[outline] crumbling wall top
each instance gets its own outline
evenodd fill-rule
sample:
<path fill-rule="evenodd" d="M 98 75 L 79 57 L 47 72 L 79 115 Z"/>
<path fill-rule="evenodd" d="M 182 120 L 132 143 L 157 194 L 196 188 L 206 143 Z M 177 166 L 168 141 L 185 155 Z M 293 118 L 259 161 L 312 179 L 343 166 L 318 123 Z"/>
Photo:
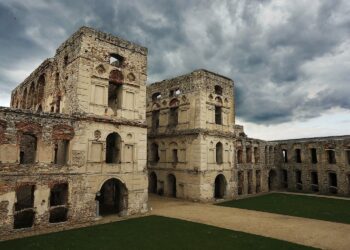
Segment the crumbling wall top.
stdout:
<path fill-rule="evenodd" d="M 115 36 L 111 34 L 100 31 L 97 30 L 90 27 L 82 26 L 79 30 L 74 33 L 63 43 L 62 43 L 56 51 L 56 54 L 58 54 L 68 46 L 74 43 L 75 40 L 80 38 L 83 35 L 94 36 L 96 40 L 99 40 L 104 42 L 111 43 L 114 45 L 130 50 L 137 52 L 143 55 L 147 55 L 148 51 L 147 47 L 143 47 L 134 43 Z"/>

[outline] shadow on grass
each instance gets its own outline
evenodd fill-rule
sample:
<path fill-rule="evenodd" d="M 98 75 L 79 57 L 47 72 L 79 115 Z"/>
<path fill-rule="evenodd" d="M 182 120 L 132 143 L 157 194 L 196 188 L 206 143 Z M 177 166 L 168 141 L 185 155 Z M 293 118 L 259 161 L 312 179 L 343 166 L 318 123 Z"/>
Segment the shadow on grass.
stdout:
<path fill-rule="evenodd" d="M 72 250 L 77 249 L 175 249 L 275 249 L 314 249 L 308 247 L 288 242 L 255 235 L 223 229 L 211 226 L 175 219 L 157 216 L 150 216 L 140 218 L 83 228 L 37 236 L 8 241 L 4 242 L 0 242 L 0 249 L 6 249 L 10 250 L 21 249 L 43 249 L 47 250 L 54 249 L 68 249 Z"/>

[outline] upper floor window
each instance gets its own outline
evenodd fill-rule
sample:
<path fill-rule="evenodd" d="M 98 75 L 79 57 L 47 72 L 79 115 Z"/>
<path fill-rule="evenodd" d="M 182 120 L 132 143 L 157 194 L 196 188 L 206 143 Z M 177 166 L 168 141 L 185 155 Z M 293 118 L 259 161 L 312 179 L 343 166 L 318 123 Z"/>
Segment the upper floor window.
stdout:
<path fill-rule="evenodd" d="M 334 149 L 328 149 L 327 152 L 328 163 L 331 164 L 336 164 L 336 160 L 335 151 Z"/>
<path fill-rule="evenodd" d="M 217 85 L 215 85 L 215 94 L 218 95 L 222 95 L 222 93 L 223 91 L 221 86 Z"/>
<path fill-rule="evenodd" d="M 177 96 L 181 94 L 181 90 L 179 89 L 172 89 L 174 90 L 170 90 L 169 95 L 169 97 L 172 97 Z"/>
<path fill-rule="evenodd" d="M 54 154 L 54 164 L 63 165 L 67 164 L 68 160 L 68 158 L 69 140 L 59 140 L 55 143 Z"/>
<path fill-rule="evenodd" d="M 155 129 L 159 128 L 159 119 L 160 111 L 158 110 L 153 110 L 152 113 L 152 128 Z"/>
<path fill-rule="evenodd" d="M 161 93 L 159 92 L 155 92 L 157 93 L 153 93 L 152 96 L 152 101 L 156 101 L 160 99 L 161 97 Z"/>
<path fill-rule="evenodd" d="M 242 149 L 238 149 L 237 152 L 237 162 L 239 163 L 243 163 L 243 153 Z"/>
<path fill-rule="evenodd" d="M 216 163 L 218 164 L 222 164 L 223 162 L 223 144 L 220 142 L 219 141 L 216 145 Z"/>
<path fill-rule="evenodd" d="M 246 147 L 246 163 L 251 163 L 252 161 L 252 151 L 251 147 Z"/>
<path fill-rule="evenodd" d="M 301 149 L 295 149 L 295 155 L 296 163 L 301 163 L 302 162 L 301 157 Z"/>
<path fill-rule="evenodd" d="M 220 106 L 215 106 L 215 123 L 221 125 L 222 123 L 222 107 Z"/>
<path fill-rule="evenodd" d="M 311 161 L 314 165 L 315 164 L 318 162 L 317 157 L 317 153 L 316 148 L 311 148 L 310 151 L 311 157 Z"/>
<path fill-rule="evenodd" d="M 35 163 L 36 159 L 37 145 L 37 138 L 35 135 L 27 133 L 25 133 L 21 135 L 20 142 L 20 164 L 31 164 Z"/>
<path fill-rule="evenodd" d="M 259 149 L 258 147 L 254 147 L 254 161 L 255 163 L 259 163 L 260 160 Z"/>
<path fill-rule="evenodd" d="M 347 148 L 346 150 L 347 164 L 350 165 L 350 148 Z"/>
<path fill-rule="evenodd" d="M 121 138 L 119 134 L 115 132 L 109 134 L 106 139 L 106 163 L 110 164 L 120 163 L 121 161 Z"/>
<path fill-rule="evenodd" d="M 286 163 L 288 162 L 288 157 L 287 150 L 285 149 L 282 150 L 283 162 Z"/>
<path fill-rule="evenodd" d="M 110 59 L 109 63 L 113 66 L 118 67 L 122 67 L 124 60 L 125 59 L 121 56 L 117 54 L 113 54 L 115 53 L 111 54 L 110 55 Z"/>
<path fill-rule="evenodd" d="M 159 162 L 160 159 L 159 154 L 159 149 L 158 144 L 154 143 L 152 143 L 151 146 L 151 162 L 154 163 Z"/>
<path fill-rule="evenodd" d="M 178 122 L 178 107 L 172 107 L 171 109 L 170 107 L 169 116 L 169 125 L 172 126 L 177 126 Z"/>

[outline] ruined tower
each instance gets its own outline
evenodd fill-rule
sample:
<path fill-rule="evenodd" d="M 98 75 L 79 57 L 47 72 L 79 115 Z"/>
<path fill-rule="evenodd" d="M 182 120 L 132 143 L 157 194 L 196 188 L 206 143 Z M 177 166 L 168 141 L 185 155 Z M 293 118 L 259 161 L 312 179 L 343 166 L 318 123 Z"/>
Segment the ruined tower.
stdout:
<path fill-rule="evenodd" d="M 234 155 L 234 115 L 233 81 L 226 77 L 204 70 L 196 70 L 189 74 L 151 84 L 147 88 L 147 103 L 149 187 L 150 192 L 194 200 L 209 201 L 215 198 L 232 198 L 235 183 L 233 177 Z"/>
<path fill-rule="evenodd" d="M 107 214 L 117 214 L 123 216 L 147 211 L 146 134 L 145 106 L 147 67 L 147 49 L 135 44 L 105 33 L 83 26 L 58 48 L 55 57 L 46 60 L 22 83 L 12 93 L 11 108 L 0 108 L 0 234 L 9 234 L 18 230 L 33 230 L 44 227 L 65 227 L 73 224 L 92 220 L 99 216 Z"/>

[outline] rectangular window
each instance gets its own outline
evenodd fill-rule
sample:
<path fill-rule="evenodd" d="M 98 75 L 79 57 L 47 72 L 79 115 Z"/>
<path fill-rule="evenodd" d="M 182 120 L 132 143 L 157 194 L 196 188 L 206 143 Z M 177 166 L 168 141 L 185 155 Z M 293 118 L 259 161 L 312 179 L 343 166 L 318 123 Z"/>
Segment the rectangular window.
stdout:
<path fill-rule="evenodd" d="M 335 150 L 331 149 L 329 149 L 328 151 L 327 149 L 328 163 L 331 164 L 336 164 Z"/>
<path fill-rule="evenodd" d="M 172 151 L 173 163 L 178 163 L 178 150 L 177 149 L 173 149 Z"/>
<path fill-rule="evenodd" d="M 55 145 L 54 163 L 54 164 L 63 165 L 67 164 L 68 160 L 68 155 L 69 141 L 67 140 L 59 140 Z"/>
<path fill-rule="evenodd" d="M 311 189 L 313 192 L 317 192 L 319 191 L 318 184 L 318 177 L 317 172 L 311 172 Z"/>
<path fill-rule="evenodd" d="M 296 163 L 301 163 L 302 162 L 301 157 L 301 149 L 295 149 L 295 151 Z"/>
<path fill-rule="evenodd" d="M 152 111 L 152 128 L 155 129 L 159 128 L 159 117 L 160 113 L 159 110 L 156 110 Z"/>
<path fill-rule="evenodd" d="M 222 123 L 222 108 L 219 106 L 215 106 L 215 123 L 221 125 Z"/>
<path fill-rule="evenodd" d="M 169 117 L 169 125 L 172 126 L 177 126 L 178 122 L 178 107 L 173 107 L 175 108 L 170 108 Z"/>
<path fill-rule="evenodd" d="M 247 147 L 246 150 L 246 163 L 251 163 L 252 161 L 252 151 L 250 147 Z"/>
<path fill-rule="evenodd" d="M 315 164 L 318 162 L 317 157 L 317 153 L 316 148 L 313 148 L 310 150 L 311 154 L 311 161 L 314 165 Z"/>
<path fill-rule="evenodd" d="M 346 152 L 347 164 L 350 165 L 350 149 L 348 149 L 344 152 Z"/>

